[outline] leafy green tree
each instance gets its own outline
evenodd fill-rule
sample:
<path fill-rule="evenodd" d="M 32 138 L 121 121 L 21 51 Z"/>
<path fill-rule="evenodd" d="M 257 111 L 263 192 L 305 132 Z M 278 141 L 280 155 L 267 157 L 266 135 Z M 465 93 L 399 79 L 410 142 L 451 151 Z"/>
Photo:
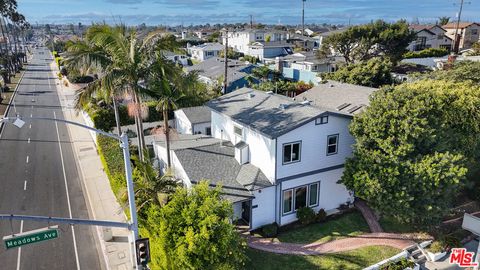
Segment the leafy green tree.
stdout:
<path fill-rule="evenodd" d="M 152 269 L 238 269 L 242 267 L 246 259 L 245 252 L 246 244 L 236 231 L 231 221 L 233 217 L 233 209 L 231 203 L 221 198 L 221 186 L 214 189 L 209 188 L 208 182 L 202 182 L 189 190 L 185 188 L 177 189 L 168 204 L 161 208 L 151 207 L 148 215 L 147 226 L 152 244 Z"/>
<path fill-rule="evenodd" d="M 276 80 L 278 80 L 281 76 L 281 74 L 277 71 L 271 69 L 267 66 L 262 66 L 253 69 L 251 75 L 256 78 L 262 81 L 263 82 L 267 81 L 271 79 L 275 81 Z"/>
<path fill-rule="evenodd" d="M 410 30 L 408 24 L 402 20 L 392 24 L 379 20 L 365 25 L 353 26 L 342 32 L 332 34 L 324 41 L 318 55 L 322 58 L 331 55 L 333 51 L 340 54 L 344 57 L 347 64 L 368 60 L 375 57 L 381 56 L 388 59 L 394 63 L 400 61 L 408 46 L 416 37 L 413 31 Z"/>
<path fill-rule="evenodd" d="M 443 70 L 439 70 L 426 74 L 420 75 L 420 79 L 423 78 L 427 78 L 439 80 L 448 80 L 456 82 L 461 82 L 470 81 L 477 84 L 480 84 L 480 62 L 468 61 L 458 61 L 453 64 L 447 65 L 447 69 Z"/>
<path fill-rule="evenodd" d="M 472 49 L 473 50 L 470 54 L 470 56 L 480 56 L 480 42 L 475 42 L 472 46 L 471 50 Z"/>
<path fill-rule="evenodd" d="M 365 112 L 355 117 L 349 130 L 356 139 L 353 157 L 347 160 L 344 174 L 341 180 L 348 188 L 354 191 L 356 196 L 366 200 L 374 207 L 386 215 L 392 216 L 400 221 L 422 225 L 436 224 L 449 210 L 457 194 L 467 182 L 467 173 L 476 170 L 480 147 L 480 87 L 470 82 L 458 83 L 450 81 L 423 80 L 412 84 L 403 84 L 391 89 L 386 88 L 376 92 L 371 99 L 370 105 Z"/>
<path fill-rule="evenodd" d="M 393 83 L 393 79 L 391 73 L 392 65 L 389 61 L 385 61 L 380 58 L 375 58 L 365 62 L 361 62 L 354 64 L 346 65 L 339 68 L 336 72 L 330 73 L 326 73 L 321 75 L 323 79 L 327 79 L 348 83 L 378 88 L 384 85 L 389 85 Z"/>
<path fill-rule="evenodd" d="M 230 59 L 238 59 L 244 56 L 244 54 L 236 51 L 233 48 L 229 47 L 228 50 L 227 58 Z M 218 58 L 224 58 L 225 56 L 225 52 L 224 50 L 220 51 Z"/>

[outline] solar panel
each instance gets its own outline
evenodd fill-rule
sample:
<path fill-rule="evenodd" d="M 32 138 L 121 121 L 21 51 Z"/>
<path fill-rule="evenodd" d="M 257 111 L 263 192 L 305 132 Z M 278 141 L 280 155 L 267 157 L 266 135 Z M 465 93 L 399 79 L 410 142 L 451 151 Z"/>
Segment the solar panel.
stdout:
<path fill-rule="evenodd" d="M 351 105 L 350 103 L 345 103 L 341 105 L 336 108 L 338 111 L 339 109 L 339 111 L 344 109 Z"/>

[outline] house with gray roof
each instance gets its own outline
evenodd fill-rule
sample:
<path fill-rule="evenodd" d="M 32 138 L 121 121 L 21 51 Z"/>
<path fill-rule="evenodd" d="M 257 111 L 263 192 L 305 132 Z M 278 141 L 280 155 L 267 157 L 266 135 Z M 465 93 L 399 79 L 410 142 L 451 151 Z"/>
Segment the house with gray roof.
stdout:
<path fill-rule="evenodd" d="M 186 71 L 189 72 L 195 71 L 198 72 L 199 78 L 204 82 L 209 85 L 214 85 L 219 83 L 219 79 L 223 82 L 223 77 L 225 73 L 225 60 L 222 58 L 214 57 L 192 66 L 186 67 Z M 227 88 L 226 93 L 231 92 L 239 88 L 244 87 L 248 85 L 247 76 L 251 73 L 255 66 L 249 63 L 242 61 L 238 60 L 228 59 L 227 78 L 228 84 Z"/>
<path fill-rule="evenodd" d="M 224 50 L 224 46 L 222 44 L 218 43 L 206 43 L 196 46 L 191 46 L 187 48 L 188 53 L 190 54 L 193 59 L 200 61 L 204 61 L 211 58 L 218 57 L 221 51 Z"/>
<path fill-rule="evenodd" d="M 208 107 L 204 106 L 199 106 L 193 107 L 184 108 L 174 111 L 175 125 L 176 131 L 181 134 L 200 134 L 211 135 L 211 111 Z"/>
<path fill-rule="evenodd" d="M 290 98 L 270 92 L 263 92 L 248 88 L 242 88 L 210 101 L 206 105 L 211 111 L 211 138 L 200 135 L 181 135 L 173 140 L 171 150 L 172 166 L 176 176 L 184 181 L 186 186 L 190 186 L 204 179 L 209 181 L 212 186 L 222 185 L 224 197 L 233 203 L 235 219 L 245 222 L 253 229 L 275 222 L 281 226 L 296 221 L 297 210 L 303 207 L 310 207 L 316 212 L 323 208 L 328 214 L 335 213 L 340 205 L 353 203 L 353 193 L 342 184 L 338 183 L 342 176 L 346 158 L 351 156 L 354 139 L 349 132 L 349 125 L 352 119 L 362 109 L 352 110 L 361 104 L 368 105 L 368 98 L 374 89 L 361 89 L 356 94 L 353 86 L 339 85 L 335 88 L 338 93 L 320 93 L 314 103 L 315 98 Z M 166 149 L 163 142 L 157 142 L 154 148 L 160 161 L 161 167 L 165 168 Z M 338 107 L 344 103 L 351 104 L 344 108 Z"/>

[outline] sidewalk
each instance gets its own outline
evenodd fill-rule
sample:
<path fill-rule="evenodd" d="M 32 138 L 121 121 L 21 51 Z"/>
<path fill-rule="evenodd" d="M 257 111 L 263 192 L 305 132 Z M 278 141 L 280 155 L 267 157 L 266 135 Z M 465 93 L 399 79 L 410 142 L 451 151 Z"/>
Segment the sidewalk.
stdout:
<path fill-rule="evenodd" d="M 247 240 L 248 246 L 255 249 L 273 253 L 296 255 L 319 255 L 347 251 L 357 249 L 363 247 L 376 245 L 379 246 L 389 246 L 400 249 L 404 249 L 414 243 L 413 239 L 405 235 L 386 233 L 370 233 L 362 235 L 336 240 L 330 242 L 319 244 L 314 243 L 305 245 L 301 244 L 285 243 L 274 241 L 272 239 L 247 236 Z"/>
<path fill-rule="evenodd" d="M 90 215 L 92 219 L 126 222 L 126 217 L 122 208 L 116 199 L 111 189 L 109 181 L 105 173 L 99 156 L 97 153 L 96 146 L 88 130 L 71 125 L 67 125 L 72 141 L 72 145 L 77 161 L 77 167 L 82 177 L 83 187 Z M 104 241 L 104 228 L 98 227 L 96 229 L 101 248 L 101 252 L 105 260 L 106 265 L 106 269 L 117 270 L 133 269 L 131 250 L 129 239 L 130 232 L 126 229 L 116 228 L 111 229 L 113 239 L 109 241 Z M 75 91 L 71 86 L 67 87 L 61 85 L 58 79 L 56 79 L 57 86 L 63 109 L 65 119 L 83 124 L 86 124 L 81 114 L 77 115 L 73 107 L 75 95 Z"/>

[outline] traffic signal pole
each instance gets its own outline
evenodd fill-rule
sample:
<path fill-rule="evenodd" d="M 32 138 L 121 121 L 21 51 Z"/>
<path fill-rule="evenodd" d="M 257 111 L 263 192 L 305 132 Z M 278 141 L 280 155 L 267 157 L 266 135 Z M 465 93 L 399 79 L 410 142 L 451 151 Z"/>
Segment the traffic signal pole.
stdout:
<path fill-rule="evenodd" d="M 99 134 L 118 140 L 122 149 L 123 153 L 127 186 L 127 191 L 129 204 L 130 218 L 131 218 L 130 222 L 127 227 L 131 232 L 131 238 L 130 242 L 131 246 L 133 269 L 143 269 L 143 266 L 137 265 L 136 247 L 134 242 L 139 238 L 137 214 L 136 209 L 134 188 L 131 163 L 130 162 L 129 141 L 126 133 L 124 133 L 120 136 L 100 130 L 75 122 L 62 119 L 58 119 L 41 117 L 20 117 L 7 117 L 0 119 L 0 123 L 10 123 L 20 128 L 25 124 L 24 120 L 41 120 L 65 123 L 87 129 Z M 29 220 L 48 221 L 49 216 L 38 219 L 39 216 Z M 74 222 L 84 222 L 80 220 L 66 219 L 75 224 Z M 94 225 L 96 224 L 90 224 L 82 223 L 85 225 Z M 25 218 L 28 216 L 16 216 Z M 56 222 L 60 222 L 59 217 Z M 43 219 L 47 217 L 47 220 Z M 98 226 L 103 226 L 101 225 L 95 225 Z"/>

